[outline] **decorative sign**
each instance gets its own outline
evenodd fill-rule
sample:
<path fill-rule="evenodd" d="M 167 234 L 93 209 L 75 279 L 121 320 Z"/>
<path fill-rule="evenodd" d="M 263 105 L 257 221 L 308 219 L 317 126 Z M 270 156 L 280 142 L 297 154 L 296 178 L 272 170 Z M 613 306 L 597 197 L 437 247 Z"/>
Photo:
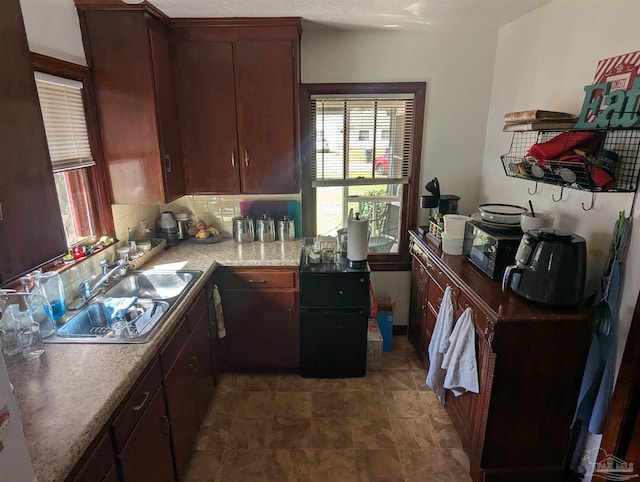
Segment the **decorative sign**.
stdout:
<path fill-rule="evenodd" d="M 622 55 L 602 60 L 598 64 L 594 78 L 593 84 L 584 88 L 586 94 L 578 121 L 575 125 L 574 129 L 624 128 L 637 127 L 640 123 L 638 95 L 640 90 L 640 50 Z"/>

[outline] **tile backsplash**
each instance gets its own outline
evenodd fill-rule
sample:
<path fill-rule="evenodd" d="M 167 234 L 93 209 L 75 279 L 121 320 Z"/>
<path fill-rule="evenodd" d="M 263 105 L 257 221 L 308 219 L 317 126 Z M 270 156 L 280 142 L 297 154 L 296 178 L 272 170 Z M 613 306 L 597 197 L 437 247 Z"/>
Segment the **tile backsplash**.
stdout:
<path fill-rule="evenodd" d="M 226 236 L 232 236 L 232 217 L 240 215 L 240 202 L 252 200 L 301 200 L 301 194 L 276 194 L 272 195 L 186 195 L 169 204 L 157 206 L 141 205 L 112 205 L 116 236 L 120 241 L 120 245 L 126 244 L 128 237 L 128 229 L 132 228 L 135 239 L 141 237 L 140 222 L 146 220 L 150 228 L 155 231 L 161 212 L 169 210 L 175 213 L 180 212 L 190 213 L 195 221 L 202 220 L 220 230 Z"/>
<path fill-rule="evenodd" d="M 232 236 L 232 218 L 240 215 L 240 201 L 252 201 L 259 200 L 263 201 L 290 200 L 301 201 L 301 194 L 278 194 L 276 195 L 192 195 L 185 196 L 167 205 L 163 206 L 163 210 L 170 210 L 174 212 L 187 212 L 193 215 L 194 221 L 203 220 L 210 226 L 216 227 L 226 236 Z"/>

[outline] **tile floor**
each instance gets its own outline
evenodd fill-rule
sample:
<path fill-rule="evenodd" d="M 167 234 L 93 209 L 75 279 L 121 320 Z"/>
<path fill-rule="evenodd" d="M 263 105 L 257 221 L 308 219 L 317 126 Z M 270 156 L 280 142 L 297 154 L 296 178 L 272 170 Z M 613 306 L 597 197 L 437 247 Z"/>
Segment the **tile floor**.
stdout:
<path fill-rule="evenodd" d="M 335 379 L 306 379 L 294 374 L 225 374 L 213 398 L 199 435 L 185 479 L 191 482 L 421 482 L 437 481 L 469 482 L 468 459 L 448 416 L 424 383 L 426 373 L 405 336 L 394 337 L 393 352 L 383 353 L 383 370 L 370 372 L 363 378 Z"/>

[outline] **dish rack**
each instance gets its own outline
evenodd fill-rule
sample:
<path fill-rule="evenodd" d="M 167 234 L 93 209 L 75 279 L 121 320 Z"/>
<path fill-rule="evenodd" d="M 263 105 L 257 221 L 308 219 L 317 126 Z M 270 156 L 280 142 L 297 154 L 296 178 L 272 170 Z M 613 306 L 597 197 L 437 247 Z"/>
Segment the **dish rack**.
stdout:
<path fill-rule="evenodd" d="M 639 155 L 640 149 L 640 129 L 629 130 L 602 130 L 603 142 L 597 154 L 593 156 L 594 162 L 566 162 L 555 160 L 544 160 L 542 164 L 526 155 L 532 145 L 548 141 L 565 131 L 526 131 L 514 132 L 509 152 L 501 156 L 501 159 L 505 174 L 509 177 L 513 177 L 580 190 L 592 192 L 635 192 L 638 186 L 638 178 L 640 171 Z M 592 176 L 592 166 L 600 167 L 613 178 L 613 187 L 604 191 L 594 183 Z M 584 135 L 585 131 L 569 131 L 568 141 L 574 136 Z"/>
<path fill-rule="evenodd" d="M 142 266 L 148 262 L 157 255 L 163 251 L 166 246 L 166 239 L 162 238 L 151 238 L 151 249 L 145 253 L 141 256 L 133 260 L 127 261 L 127 268 L 130 270 L 138 270 L 142 268 Z"/>

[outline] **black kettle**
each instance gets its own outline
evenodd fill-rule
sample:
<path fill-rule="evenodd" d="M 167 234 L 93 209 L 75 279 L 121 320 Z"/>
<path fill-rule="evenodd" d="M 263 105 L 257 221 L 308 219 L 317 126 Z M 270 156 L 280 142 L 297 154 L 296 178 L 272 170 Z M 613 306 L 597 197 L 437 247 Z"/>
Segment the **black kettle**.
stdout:
<path fill-rule="evenodd" d="M 586 273 L 586 241 L 581 236 L 553 228 L 545 228 L 531 230 L 524 233 L 515 256 L 516 264 L 507 267 L 502 280 L 502 289 L 505 293 L 509 287 L 517 294 L 531 301 L 553 305 L 577 305 L 583 302 Z"/>

